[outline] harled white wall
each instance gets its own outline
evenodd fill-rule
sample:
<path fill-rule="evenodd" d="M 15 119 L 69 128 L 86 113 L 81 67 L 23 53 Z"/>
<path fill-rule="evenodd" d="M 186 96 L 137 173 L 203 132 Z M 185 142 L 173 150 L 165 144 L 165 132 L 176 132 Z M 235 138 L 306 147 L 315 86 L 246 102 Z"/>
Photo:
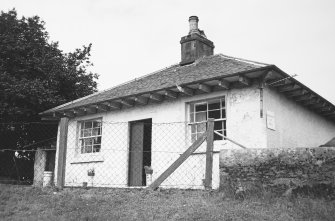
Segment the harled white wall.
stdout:
<path fill-rule="evenodd" d="M 267 146 L 272 148 L 289 147 L 314 147 L 325 143 L 335 136 L 335 123 L 319 115 L 297 103 L 287 98 L 282 94 L 277 92 L 274 90 L 269 88 L 265 88 L 264 93 L 264 112 L 265 120 L 267 111 L 273 112 L 275 117 L 275 130 L 267 129 Z"/>
<path fill-rule="evenodd" d="M 259 89 L 255 86 L 242 89 L 235 89 L 181 98 L 157 104 L 153 104 L 110 112 L 80 117 L 70 120 L 69 125 L 66 167 L 65 174 L 66 172 L 65 186 L 82 186 L 83 182 L 87 182 L 89 186 L 127 187 L 128 177 L 128 167 L 129 129 L 128 122 L 144 119 L 151 118 L 153 123 L 152 132 L 152 167 L 154 172 L 153 179 L 157 178 L 161 173 L 189 147 L 190 143 L 189 126 L 184 122 L 188 121 L 188 103 L 201 100 L 221 97 L 226 95 L 227 136 L 251 148 L 262 148 L 266 147 L 264 120 L 259 117 Z M 205 175 L 205 154 L 200 155 L 193 155 L 160 186 L 169 187 L 192 188 L 202 188 Z M 102 143 L 101 152 L 96 154 L 81 154 L 77 144 L 78 121 L 90 119 L 102 118 L 103 122 Z M 213 177 L 213 188 L 219 188 L 219 154 L 214 154 Z M 214 150 L 218 151 L 223 148 L 240 148 L 227 141 L 215 141 Z M 96 171 L 93 178 L 87 176 L 87 170 L 92 168 Z M 196 152 L 204 152 L 206 144 L 204 144 Z"/>

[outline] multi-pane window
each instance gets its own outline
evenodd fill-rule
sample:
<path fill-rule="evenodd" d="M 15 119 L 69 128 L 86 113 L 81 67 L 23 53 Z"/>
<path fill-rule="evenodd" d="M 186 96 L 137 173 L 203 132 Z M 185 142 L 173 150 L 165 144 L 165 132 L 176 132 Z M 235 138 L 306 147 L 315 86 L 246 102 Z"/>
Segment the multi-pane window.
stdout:
<path fill-rule="evenodd" d="M 98 120 L 94 120 L 84 121 L 80 123 L 80 129 L 79 144 L 81 149 L 81 153 L 91 153 L 100 152 L 101 146 L 102 127 L 102 123 L 101 120 L 97 119 Z"/>
<path fill-rule="evenodd" d="M 223 98 L 218 99 L 190 104 L 190 115 L 191 137 L 192 143 L 202 134 L 206 131 L 207 123 L 206 123 L 208 118 L 214 118 L 214 131 L 215 131 L 226 136 L 226 116 L 225 99 Z M 222 140 L 222 137 L 214 133 L 214 140 Z"/>

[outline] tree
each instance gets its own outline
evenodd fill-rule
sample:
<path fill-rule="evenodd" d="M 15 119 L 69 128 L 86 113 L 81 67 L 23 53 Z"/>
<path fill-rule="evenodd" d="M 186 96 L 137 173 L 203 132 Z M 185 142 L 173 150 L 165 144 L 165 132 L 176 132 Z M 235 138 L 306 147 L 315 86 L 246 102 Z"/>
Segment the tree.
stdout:
<path fill-rule="evenodd" d="M 57 124 L 37 123 L 40 119 L 38 113 L 61 104 L 90 94 L 98 90 L 96 80 L 98 75 L 90 72 L 88 68 L 93 65 L 90 60 L 91 44 L 82 48 L 73 50 L 75 52 L 65 53 L 59 49 L 57 42 L 50 42 L 48 33 L 45 29 L 45 24 L 38 16 L 18 18 L 16 10 L 12 9 L 7 12 L 1 11 L 0 18 L 0 141 L 0 176 L 11 177 L 22 181 L 27 179 L 31 181 L 33 173 L 34 152 L 24 151 L 35 149 L 46 142 L 54 142 L 57 135 Z"/>
<path fill-rule="evenodd" d="M 98 75 L 88 71 L 88 67 L 93 65 L 89 59 L 90 58 L 91 44 L 82 48 L 69 53 L 63 53 L 58 46 L 58 42 L 49 42 L 49 35 L 45 28 L 45 24 L 38 16 L 18 18 L 16 10 L 14 9 L 5 12 L 1 11 L 0 20 L 0 122 L 27 121 L 34 121 L 38 120 L 38 113 L 61 104 L 90 94 L 98 90 L 96 81 Z"/>

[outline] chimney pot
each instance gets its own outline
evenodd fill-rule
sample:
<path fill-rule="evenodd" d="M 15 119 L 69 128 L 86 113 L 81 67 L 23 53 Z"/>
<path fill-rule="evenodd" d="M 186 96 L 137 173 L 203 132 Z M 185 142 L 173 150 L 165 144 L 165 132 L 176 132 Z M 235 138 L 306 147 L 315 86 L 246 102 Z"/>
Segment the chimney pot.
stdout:
<path fill-rule="evenodd" d="M 197 16 L 190 16 L 189 19 L 189 29 L 190 27 L 189 34 L 197 33 L 200 34 L 198 27 L 198 22 L 199 20 Z"/>

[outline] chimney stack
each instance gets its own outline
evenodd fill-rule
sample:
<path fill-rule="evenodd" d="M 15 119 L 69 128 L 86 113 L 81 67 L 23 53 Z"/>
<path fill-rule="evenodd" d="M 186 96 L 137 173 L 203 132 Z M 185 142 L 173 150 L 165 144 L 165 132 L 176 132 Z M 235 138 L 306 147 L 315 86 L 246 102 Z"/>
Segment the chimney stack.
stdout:
<path fill-rule="evenodd" d="M 190 16 L 189 19 L 189 27 L 190 29 L 188 35 L 181 38 L 180 45 L 181 43 L 181 60 L 180 65 L 184 65 L 192 63 L 196 60 L 202 57 L 212 55 L 214 54 L 214 45 L 212 41 L 208 40 L 206 36 L 203 31 L 198 28 L 198 22 L 199 20 L 197 16 Z"/>

